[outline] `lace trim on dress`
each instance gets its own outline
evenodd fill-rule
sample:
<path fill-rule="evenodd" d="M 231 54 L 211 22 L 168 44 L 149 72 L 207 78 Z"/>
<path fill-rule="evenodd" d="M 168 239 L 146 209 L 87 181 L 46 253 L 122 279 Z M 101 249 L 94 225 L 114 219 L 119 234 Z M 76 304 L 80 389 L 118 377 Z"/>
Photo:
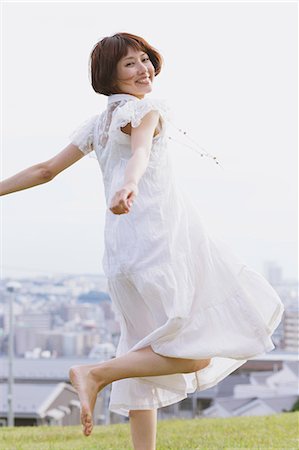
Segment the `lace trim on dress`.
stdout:
<path fill-rule="evenodd" d="M 105 112 L 104 111 L 104 116 L 100 124 L 100 126 L 98 134 L 98 140 L 97 145 L 98 143 L 99 150 L 105 148 L 109 138 L 109 131 L 113 115 L 114 110 L 118 107 L 121 102 L 119 100 L 118 102 L 114 102 L 108 105 L 108 106 Z"/>

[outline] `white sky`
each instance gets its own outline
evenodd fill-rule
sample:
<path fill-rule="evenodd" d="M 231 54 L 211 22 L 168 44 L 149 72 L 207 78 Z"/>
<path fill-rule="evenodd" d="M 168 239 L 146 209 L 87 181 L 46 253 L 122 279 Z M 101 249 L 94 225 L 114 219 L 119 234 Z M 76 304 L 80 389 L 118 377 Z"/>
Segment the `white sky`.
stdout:
<path fill-rule="evenodd" d="M 265 260 L 273 260 L 282 266 L 284 277 L 297 277 L 297 75 L 297 3 L 279 3 L 145 2 L 35 3 L 4 3 L 2 14 L 2 64 L 2 178 L 6 178 L 61 151 L 69 142 L 68 136 L 82 121 L 106 108 L 107 98 L 92 91 L 88 75 L 88 58 L 93 45 L 105 36 L 124 31 L 142 36 L 162 53 L 165 63 L 150 96 L 167 99 L 172 109 L 173 123 L 187 131 L 196 142 L 218 157 L 224 171 L 210 159 L 201 157 L 184 146 L 173 145 L 172 150 L 178 179 L 198 206 L 203 221 L 212 234 L 220 237 L 251 266 L 262 273 Z M 53 271 L 71 273 L 102 273 L 103 237 L 105 203 L 101 172 L 97 160 L 87 156 L 54 178 L 52 182 L 2 197 L 1 276 L 18 276 L 40 271 Z"/>

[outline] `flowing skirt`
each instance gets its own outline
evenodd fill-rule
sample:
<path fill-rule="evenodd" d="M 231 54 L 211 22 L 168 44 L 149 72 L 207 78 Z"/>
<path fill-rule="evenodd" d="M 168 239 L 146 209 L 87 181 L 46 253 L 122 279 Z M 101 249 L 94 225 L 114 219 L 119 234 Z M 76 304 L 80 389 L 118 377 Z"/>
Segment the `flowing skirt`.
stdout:
<path fill-rule="evenodd" d="M 116 357 L 150 345 L 154 352 L 164 356 L 195 359 L 211 359 L 210 365 L 194 373 L 129 378 L 113 382 L 111 392 L 109 407 L 111 411 L 128 417 L 130 409 L 155 409 L 175 403 L 187 397 L 188 393 L 207 389 L 215 385 L 250 359 L 275 349 L 271 336 L 281 321 L 284 310 L 283 303 L 274 289 L 262 275 L 246 265 L 222 240 L 210 236 L 204 228 L 194 204 L 186 196 L 183 203 L 188 209 L 188 236 L 192 244 L 185 253 L 179 252 L 177 257 L 159 263 L 157 259 L 154 265 L 128 270 L 108 278 L 108 289 L 112 302 L 112 307 L 120 324 L 121 332 Z"/>

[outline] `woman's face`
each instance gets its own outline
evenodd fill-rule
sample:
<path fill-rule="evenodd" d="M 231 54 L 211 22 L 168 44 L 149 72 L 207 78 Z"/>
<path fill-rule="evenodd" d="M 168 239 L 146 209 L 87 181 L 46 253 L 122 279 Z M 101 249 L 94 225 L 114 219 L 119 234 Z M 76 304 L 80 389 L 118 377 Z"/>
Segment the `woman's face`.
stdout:
<path fill-rule="evenodd" d="M 118 62 L 116 67 L 117 75 L 116 85 L 121 92 L 133 95 L 141 99 L 148 93 L 152 91 L 152 85 L 154 78 L 155 69 L 148 56 L 144 51 L 137 51 L 129 47 L 127 55 Z"/>

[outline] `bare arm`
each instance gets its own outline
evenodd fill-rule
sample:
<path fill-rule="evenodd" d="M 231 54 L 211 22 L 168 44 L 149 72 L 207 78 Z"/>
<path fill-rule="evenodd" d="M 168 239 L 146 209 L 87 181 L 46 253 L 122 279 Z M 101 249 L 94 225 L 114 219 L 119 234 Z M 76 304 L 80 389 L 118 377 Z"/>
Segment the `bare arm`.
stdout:
<path fill-rule="evenodd" d="M 128 213 L 133 201 L 138 193 L 138 184 L 148 165 L 154 132 L 159 120 L 159 112 L 155 110 L 152 110 L 144 116 L 139 126 L 131 129 L 131 145 L 132 155 L 127 164 L 124 176 L 124 186 L 118 191 L 117 191 L 112 199 L 111 204 L 109 209 L 115 214 L 119 214 Z"/>
<path fill-rule="evenodd" d="M 31 166 L 12 176 L 0 182 L 0 194 L 1 196 L 18 191 L 30 188 L 31 187 L 48 182 L 54 178 L 59 173 L 83 157 L 85 155 L 74 144 L 70 144 L 59 153 L 49 160 Z"/>
<path fill-rule="evenodd" d="M 137 186 L 148 164 L 155 129 L 158 123 L 159 117 L 159 111 L 153 110 L 144 116 L 139 126 L 131 129 L 131 144 L 132 156 L 129 160 L 125 172 L 124 183 L 135 183 Z"/>

